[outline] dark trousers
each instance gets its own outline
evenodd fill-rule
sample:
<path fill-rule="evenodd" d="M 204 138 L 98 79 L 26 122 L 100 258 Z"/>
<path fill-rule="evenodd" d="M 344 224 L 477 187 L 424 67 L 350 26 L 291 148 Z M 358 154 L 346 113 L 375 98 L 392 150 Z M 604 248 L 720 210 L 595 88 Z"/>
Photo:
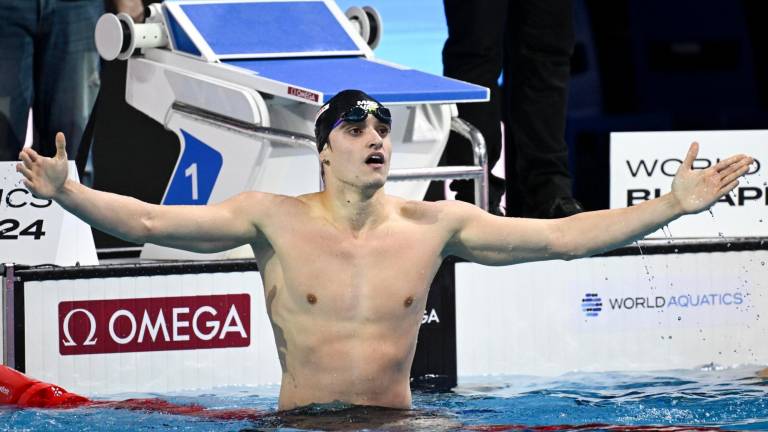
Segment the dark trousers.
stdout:
<path fill-rule="evenodd" d="M 60 130 L 66 134 L 68 156 L 73 160 L 99 88 L 99 60 L 94 41 L 95 23 L 104 11 L 103 0 L 0 0 L 0 161 L 16 161 L 26 136 L 29 110 L 33 106 L 33 121 L 39 138 L 32 146 L 45 156 L 53 156 L 55 152 L 54 135 Z"/>
<path fill-rule="evenodd" d="M 570 60 L 574 43 L 572 5 L 570 0 L 444 0 L 449 35 L 443 50 L 444 75 L 488 87 L 492 91 L 489 103 L 459 104 L 459 116 L 476 126 L 484 135 L 488 150 L 489 168 L 500 159 L 502 136 L 500 124 L 504 123 L 506 195 L 507 216 L 538 216 L 544 213 L 555 198 L 571 196 L 571 181 L 568 165 L 568 154 L 564 135 Z M 452 134 L 443 157 L 445 165 L 464 165 L 473 163 L 471 148 Z M 455 181 L 451 186 L 460 200 L 473 201 L 472 181 Z M 498 202 L 503 191 L 492 179 L 490 202 Z M 497 80 L 502 73 L 504 85 L 500 87 Z"/>

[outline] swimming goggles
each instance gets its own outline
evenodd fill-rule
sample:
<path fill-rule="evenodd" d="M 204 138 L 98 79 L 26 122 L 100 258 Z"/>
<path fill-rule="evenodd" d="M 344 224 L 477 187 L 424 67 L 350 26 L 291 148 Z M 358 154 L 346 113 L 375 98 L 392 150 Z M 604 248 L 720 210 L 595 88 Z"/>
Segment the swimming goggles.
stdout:
<path fill-rule="evenodd" d="M 346 112 L 333 124 L 332 129 L 335 128 L 343 122 L 357 123 L 363 121 L 368 117 L 369 113 L 374 115 L 379 120 L 383 123 L 390 125 L 391 123 L 391 114 L 389 109 L 381 106 L 366 109 L 359 106 L 355 106 Z"/>

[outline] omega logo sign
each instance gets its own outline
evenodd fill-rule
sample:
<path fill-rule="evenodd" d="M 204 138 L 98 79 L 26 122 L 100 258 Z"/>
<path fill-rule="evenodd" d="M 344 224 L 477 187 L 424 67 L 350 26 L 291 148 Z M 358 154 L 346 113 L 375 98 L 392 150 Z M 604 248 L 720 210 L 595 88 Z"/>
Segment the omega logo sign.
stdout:
<path fill-rule="evenodd" d="M 250 345 L 250 296 L 246 294 L 216 295 L 59 302 L 59 350 L 61 355 L 71 355 L 105 353 L 244 347 Z"/>

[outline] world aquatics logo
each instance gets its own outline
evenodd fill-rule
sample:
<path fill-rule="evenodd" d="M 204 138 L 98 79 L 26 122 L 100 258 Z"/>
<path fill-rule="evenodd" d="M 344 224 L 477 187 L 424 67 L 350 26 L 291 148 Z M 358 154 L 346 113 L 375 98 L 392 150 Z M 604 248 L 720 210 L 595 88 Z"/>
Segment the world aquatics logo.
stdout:
<path fill-rule="evenodd" d="M 602 300 L 597 293 L 586 293 L 584 297 L 581 302 L 581 308 L 584 314 L 588 317 L 597 317 L 601 311 L 603 305 Z"/>

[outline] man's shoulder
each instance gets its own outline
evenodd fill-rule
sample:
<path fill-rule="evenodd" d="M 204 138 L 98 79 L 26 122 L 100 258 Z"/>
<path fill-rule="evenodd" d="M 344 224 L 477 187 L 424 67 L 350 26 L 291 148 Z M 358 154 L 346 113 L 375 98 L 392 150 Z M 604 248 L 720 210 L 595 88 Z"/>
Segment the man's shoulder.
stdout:
<path fill-rule="evenodd" d="M 311 199 L 311 196 L 316 194 L 309 194 L 298 196 L 294 196 L 258 191 L 246 191 L 238 194 L 235 199 L 245 203 L 251 204 L 259 202 L 267 202 L 271 204 L 277 205 L 281 204 L 294 205 L 306 202 Z"/>
<path fill-rule="evenodd" d="M 475 206 L 461 201 L 449 200 L 433 201 L 423 201 L 407 200 L 395 197 L 390 197 L 401 215 L 405 218 L 419 220 L 430 219 L 439 220 L 445 222 L 454 222 L 465 217 L 469 214 L 477 212 L 480 209 Z"/>
<path fill-rule="evenodd" d="M 282 214 L 294 212 L 299 209 L 306 208 L 307 200 L 302 196 L 296 197 L 265 192 L 253 191 L 246 191 L 238 194 L 230 200 L 238 210 L 247 213 L 255 215 L 261 214 L 266 216 L 272 214 Z"/>

